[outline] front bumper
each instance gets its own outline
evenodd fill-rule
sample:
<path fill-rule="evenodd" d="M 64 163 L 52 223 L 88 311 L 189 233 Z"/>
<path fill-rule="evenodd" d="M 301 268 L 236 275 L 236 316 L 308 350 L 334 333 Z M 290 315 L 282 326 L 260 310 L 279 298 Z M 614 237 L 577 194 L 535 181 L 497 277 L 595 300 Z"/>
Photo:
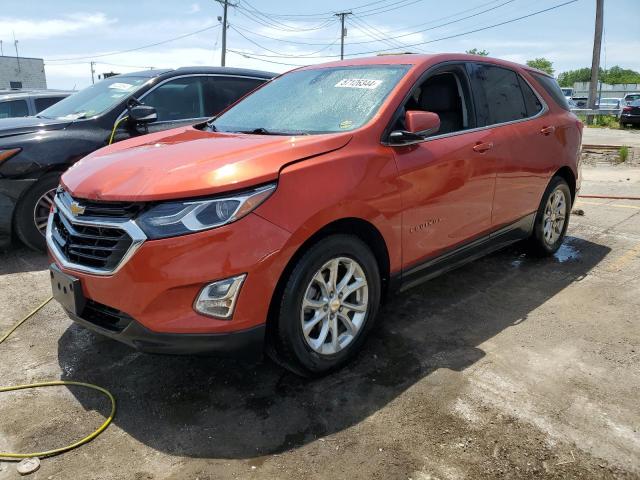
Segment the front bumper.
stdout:
<path fill-rule="evenodd" d="M 640 124 L 640 115 L 630 115 L 626 116 L 622 114 L 619 118 L 620 123 L 629 124 Z"/>
<path fill-rule="evenodd" d="M 227 334 L 234 334 L 228 339 L 229 345 L 251 343 L 258 337 L 262 339 L 268 311 L 274 289 L 288 260 L 282 250 L 290 236 L 289 232 L 254 214 L 249 214 L 241 220 L 226 226 L 184 236 L 145 241 L 126 262 L 111 275 L 97 275 L 67 267 L 52 253 L 52 258 L 61 271 L 80 280 L 83 296 L 88 300 L 115 310 L 132 319 L 131 325 L 118 332 L 109 331 L 83 318 L 72 318 L 94 330 L 140 349 L 184 352 L 221 350 Z M 193 308 L 194 301 L 205 284 L 241 274 L 246 274 L 232 318 L 225 320 L 208 317 L 197 313 Z M 176 345 L 185 342 L 187 347 Z"/>
<path fill-rule="evenodd" d="M 12 234 L 12 230 L 13 216 L 15 208 L 19 199 L 24 192 L 37 181 L 34 179 L 19 179 L 21 180 L 0 178 L 0 250 L 8 247 L 11 242 Z"/>
<path fill-rule="evenodd" d="M 234 357 L 246 359 L 257 359 L 262 356 L 265 334 L 265 326 L 261 325 L 237 332 L 214 334 L 183 334 L 160 333 L 149 330 L 133 319 L 120 331 L 101 327 L 93 321 L 74 314 L 65 310 L 68 316 L 77 323 L 95 332 L 126 344 L 140 351 L 149 353 L 168 354 L 197 354 L 222 355 L 226 357 Z"/>

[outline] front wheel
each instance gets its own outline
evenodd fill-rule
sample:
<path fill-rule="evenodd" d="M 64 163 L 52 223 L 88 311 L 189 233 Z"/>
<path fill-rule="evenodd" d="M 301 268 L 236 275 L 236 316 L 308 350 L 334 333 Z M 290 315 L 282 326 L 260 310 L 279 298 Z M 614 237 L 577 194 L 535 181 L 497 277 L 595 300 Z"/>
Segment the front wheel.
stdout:
<path fill-rule="evenodd" d="M 536 217 L 532 236 L 530 239 L 530 244 L 534 252 L 543 255 L 551 255 L 555 253 L 563 242 L 569 222 L 571 207 L 571 193 L 566 181 L 563 178 L 556 176 L 551 181 L 544 194 L 538 211 Z"/>
<path fill-rule="evenodd" d="M 46 251 L 46 245 L 45 236 L 48 217 L 55 193 L 57 187 L 60 179 L 60 174 L 56 172 L 52 172 L 45 175 L 28 190 L 19 201 L 15 211 L 14 222 L 16 232 L 21 241 L 29 247 L 35 250 Z"/>
<path fill-rule="evenodd" d="M 341 367 L 358 351 L 372 326 L 380 303 L 381 287 L 380 275 L 377 262 L 368 246 L 355 236 L 338 234 L 323 239 L 314 245 L 301 257 L 288 277 L 274 328 L 271 353 L 275 354 L 277 362 L 296 373 L 304 375 L 319 375 Z"/>

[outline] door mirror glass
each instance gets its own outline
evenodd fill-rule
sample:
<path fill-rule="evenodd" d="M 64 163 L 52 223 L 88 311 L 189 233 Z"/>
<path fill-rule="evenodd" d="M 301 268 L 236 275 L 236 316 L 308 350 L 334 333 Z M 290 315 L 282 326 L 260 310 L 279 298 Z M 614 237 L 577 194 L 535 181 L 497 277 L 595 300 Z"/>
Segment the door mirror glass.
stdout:
<path fill-rule="evenodd" d="M 410 110 L 405 113 L 405 120 L 406 130 L 411 133 L 418 134 L 424 137 L 437 132 L 440 128 L 440 119 L 437 113 L 413 110 Z"/>
<path fill-rule="evenodd" d="M 135 122 L 145 124 L 153 122 L 157 120 L 157 114 L 156 110 L 153 106 L 145 105 L 137 105 L 129 108 L 128 110 L 129 118 Z"/>

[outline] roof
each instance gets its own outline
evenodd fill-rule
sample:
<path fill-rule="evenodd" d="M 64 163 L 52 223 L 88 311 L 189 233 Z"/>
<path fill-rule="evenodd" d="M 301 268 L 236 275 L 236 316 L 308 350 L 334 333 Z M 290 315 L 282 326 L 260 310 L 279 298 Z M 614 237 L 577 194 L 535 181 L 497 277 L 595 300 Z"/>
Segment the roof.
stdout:
<path fill-rule="evenodd" d="M 491 57 L 457 53 L 419 54 L 408 53 L 406 54 L 387 54 L 376 56 L 354 58 L 306 66 L 301 69 L 311 69 L 344 66 L 379 65 L 422 65 L 427 66 L 432 65 L 446 61 L 480 61 L 497 65 L 518 69 L 525 69 L 529 71 L 544 75 L 549 76 L 546 72 L 524 65 L 504 60 Z"/>
<path fill-rule="evenodd" d="M 52 90 L 43 89 L 39 90 L 36 89 L 32 90 L 0 90 L 0 100 L 13 99 L 18 98 L 39 97 L 62 96 L 67 96 L 75 93 L 75 91 L 67 90 Z"/>
<path fill-rule="evenodd" d="M 171 73 L 182 74 L 210 74 L 240 76 L 246 76 L 269 79 L 279 75 L 275 73 L 256 70 L 237 68 L 225 67 L 193 66 L 191 67 L 181 67 L 177 69 L 160 69 L 146 70 L 121 74 L 120 76 L 134 76 L 139 77 L 152 78 Z"/>

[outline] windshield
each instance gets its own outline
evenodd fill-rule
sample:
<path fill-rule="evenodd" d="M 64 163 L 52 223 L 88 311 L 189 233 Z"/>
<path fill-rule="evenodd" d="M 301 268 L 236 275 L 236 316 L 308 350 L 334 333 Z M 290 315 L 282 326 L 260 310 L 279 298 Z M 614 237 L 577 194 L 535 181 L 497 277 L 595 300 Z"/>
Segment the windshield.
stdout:
<path fill-rule="evenodd" d="M 125 98 L 137 91 L 148 79 L 143 77 L 123 77 L 119 76 L 105 79 L 64 99 L 41 112 L 38 117 L 72 120 L 94 117 L 106 111 Z"/>
<path fill-rule="evenodd" d="M 387 96 L 411 66 L 405 65 L 375 65 L 371 66 L 337 67 L 295 71 L 278 78 L 267 84 L 215 119 L 214 126 L 218 131 L 270 134 L 313 134 L 346 131 L 357 129 L 373 117 Z"/>
<path fill-rule="evenodd" d="M 625 100 L 630 103 L 634 101 L 640 99 L 640 94 L 633 94 L 625 96 Z"/>

